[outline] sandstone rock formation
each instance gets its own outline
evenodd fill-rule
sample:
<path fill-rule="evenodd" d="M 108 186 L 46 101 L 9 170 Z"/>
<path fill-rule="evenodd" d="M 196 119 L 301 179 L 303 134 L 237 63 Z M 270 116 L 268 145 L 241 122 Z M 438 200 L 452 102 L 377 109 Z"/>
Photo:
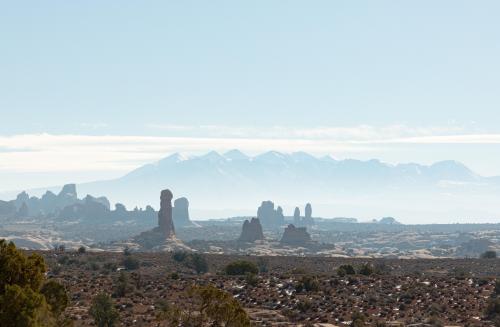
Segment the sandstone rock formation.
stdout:
<path fill-rule="evenodd" d="M 305 212 L 304 223 L 306 226 L 312 226 L 314 223 L 314 221 L 312 217 L 312 207 L 310 203 L 307 203 L 305 208 Z"/>
<path fill-rule="evenodd" d="M 283 210 L 281 206 L 278 206 L 276 210 L 276 214 L 275 218 L 277 222 L 279 222 L 280 225 L 283 225 L 285 222 L 285 218 L 283 212 Z"/>
<path fill-rule="evenodd" d="M 166 252 L 179 251 L 192 251 L 192 249 L 187 246 L 180 240 L 176 237 L 175 232 L 173 218 L 173 211 L 172 202 L 173 195 L 170 190 L 166 189 L 161 192 L 160 201 L 161 199 L 160 208 L 158 215 L 158 227 L 155 228 L 149 231 L 144 232 L 134 238 L 134 241 L 144 250 Z"/>
<path fill-rule="evenodd" d="M 92 196 L 87 196 L 83 201 L 69 205 L 63 208 L 60 212 L 57 217 L 58 219 L 63 221 L 74 220 L 84 220 L 87 222 L 94 221 L 101 221 L 109 218 L 110 214 L 109 209 L 103 204 L 97 201 Z"/>
<path fill-rule="evenodd" d="M 58 197 L 63 198 L 67 198 L 76 199 L 77 197 L 76 185 L 74 184 L 65 184 L 62 189 L 58 195 Z"/>
<path fill-rule="evenodd" d="M 253 218 L 249 221 L 250 220 L 245 220 L 242 227 L 242 232 L 238 241 L 251 243 L 256 241 L 257 240 L 263 240 L 264 238 L 262 227 L 258 218 Z"/>
<path fill-rule="evenodd" d="M 274 228 L 282 226 L 285 222 L 283 214 L 281 207 L 278 207 L 275 211 L 274 207 L 274 203 L 271 201 L 263 201 L 261 205 L 258 209 L 257 216 L 263 227 L 268 228 Z"/>
<path fill-rule="evenodd" d="M 300 211 L 299 207 L 296 207 L 294 211 L 293 221 L 294 225 L 294 226 L 298 227 L 302 225 L 302 220 L 300 215 Z"/>
<path fill-rule="evenodd" d="M 0 200 L 0 216 L 8 216 L 12 215 L 16 212 L 16 208 L 14 204 L 10 202 Z"/>
<path fill-rule="evenodd" d="M 184 227 L 193 225 L 191 221 L 190 222 L 189 209 L 189 202 L 187 198 L 183 197 L 182 197 L 180 198 L 179 198 L 174 201 L 173 214 L 173 221 L 175 226 L 180 227 Z"/>
<path fill-rule="evenodd" d="M 172 216 L 172 203 L 171 203 L 173 196 L 172 192 L 167 189 L 161 192 L 160 201 L 161 199 L 160 206 L 160 210 L 158 214 L 158 223 L 159 229 L 162 234 L 165 238 L 172 238 L 175 234 L 174 226 Z"/>
<path fill-rule="evenodd" d="M 29 209 L 26 203 L 24 201 L 23 203 L 19 209 L 17 213 L 17 217 L 21 218 L 25 218 L 29 217 Z"/>
<path fill-rule="evenodd" d="M 285 228 L 285 229 L 284 233 L 280 242 L 283 244 L 288 245 L 306 245 L 311 242 L 311 238 L 305 227 L 295 227 L 292 223 Z"/>
<path fill-rule="evenodd" d="M 294 212 L 293 219 L 293 223 L 295 227 L 299 227 L 310 226 L 314 225 L 314 221 L 312 217 L 312 207 L 310 203 L 307 203 L 305 207 L 305 215 L 303 218 L 300 214 L 300 211 L 299 207 L 296 207 Z"/>
<path fill-rule="evenodd" d="M 30 197 L 25 191 L 17 195 L 16 199 L 10 202 L 15 205 L 16 209 L 20 210 L 24 203 L 27 206 L 30 217 L 34 217 L 48 215 L 55 216 L 66 207 L 75 205 L 85 203 L 85 200 L 81 200 L 77 198 L 76 184 L 68 184 L 63 186 L 62 190 L 57 195 L 50 191 L 48 191 L 40 198 L 33 196 Z M 95 198 L 95 200 L 104 204 L 109 208 L 109 202 L 104 196 L 99 198 Z"/>

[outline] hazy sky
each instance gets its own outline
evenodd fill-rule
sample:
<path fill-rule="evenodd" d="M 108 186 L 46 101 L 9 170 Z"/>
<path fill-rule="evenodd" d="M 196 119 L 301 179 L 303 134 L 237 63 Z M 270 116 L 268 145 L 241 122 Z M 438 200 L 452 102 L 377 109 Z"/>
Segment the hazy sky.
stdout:
<path fill-rule="evenodd" d="M 0 1 L 0 190 L 13 189 L 115 177 L 143 163 L 153 161 L 174 151 L 199 152 L 237 148 L 253 153 L 269 150 L 299 151 L 362 159 L 377 158 L 390 162 L 414 162 L 429 163 L 445 159 L 458 159 L 482 175 L 500 175 L 500 1 L 125 1 Z"/>

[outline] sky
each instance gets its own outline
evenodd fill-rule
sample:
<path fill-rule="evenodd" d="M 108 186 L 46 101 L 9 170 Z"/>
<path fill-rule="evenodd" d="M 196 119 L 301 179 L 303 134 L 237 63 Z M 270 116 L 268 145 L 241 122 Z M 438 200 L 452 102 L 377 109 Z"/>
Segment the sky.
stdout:
<path fill-rule="evenodd" d="M 391 163 L 416 162 L 427 164 L 448 159 L 461 161 L 477 173 L 486 176 L 500 175 L 500 24 L 498 1 L 125 1 L 21 1 L 0 1 L 0 191 L 115 178 L 145 163 L 155 161 L 173 152 L 196 153 L 237 148 L 251 154 L 272 150 L 289 152 L 306 151 L 318 156 L 328 154 L 336 158 L 377 159 Z"/>

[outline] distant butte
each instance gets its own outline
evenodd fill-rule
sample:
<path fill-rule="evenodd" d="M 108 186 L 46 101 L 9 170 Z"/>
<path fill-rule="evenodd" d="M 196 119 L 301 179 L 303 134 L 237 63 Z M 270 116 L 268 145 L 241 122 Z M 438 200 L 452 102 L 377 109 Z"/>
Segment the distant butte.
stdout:
<path fill-rule="evenodd" d="M 280 242 L 285 245 L 306 245 L 306 244 L 311 242 L 311 238 L 309 233 L 307 231 L 306 227 L 295 227 L 292 223 L 285 228 L 285 229 L 284 233 Z"/>
<path fill-rule="evenodd" d="M 247 242 L 251 243 L 256 241 L 259 240 L 264 240 L 264 236 L 263 232 L 262 227 L 258 218 L 253 218 L 249 221 L 250 220 L 245 220 L 242 227 L 242 231 L 241 235 L 239 239 L 240 242 Z"/>

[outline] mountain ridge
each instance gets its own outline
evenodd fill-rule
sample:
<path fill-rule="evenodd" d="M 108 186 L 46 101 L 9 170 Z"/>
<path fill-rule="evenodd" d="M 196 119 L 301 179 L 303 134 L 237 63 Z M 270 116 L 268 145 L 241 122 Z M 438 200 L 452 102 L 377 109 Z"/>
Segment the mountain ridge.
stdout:
<path fill-rule="evenodd" d="M 141 166 L 117 179 L 77 184 L 82 193 L 107 195 L 110 200 L 132 206 L 154 205 L 158 202 L 157 193 L 160 189 L 171 188 L 176 196 L 185 196 L 191 200 L 194 218 L 217 218 L 243 214 L 252 216 L 262 200 L 272 200 L 285 209 L 287 215 L 296 206 L 312 202 L 323 217 L 343 216 L 371 217 L 394 216 L 405 222 L 420 221 L 424 216 L 428 219 L 464 219 L 471 216 L 491 220 L 500 218 L 500 208 L 496 201 L 500 196 L 500 177 L 483 177 L 475 173 L 463 164 L 452 160 L 441 161 L 430 165 L 411 163 L 390 164 L 377 160 L 336 159 L 330 156 L 317 157 L 305 152 L 284 153 L 270 150 L 252 157 L 236 149 L 222 153 L 213 151 L 197 156 L 187 156 L 180 153 L 173 153 L 155 162 Z"/>

